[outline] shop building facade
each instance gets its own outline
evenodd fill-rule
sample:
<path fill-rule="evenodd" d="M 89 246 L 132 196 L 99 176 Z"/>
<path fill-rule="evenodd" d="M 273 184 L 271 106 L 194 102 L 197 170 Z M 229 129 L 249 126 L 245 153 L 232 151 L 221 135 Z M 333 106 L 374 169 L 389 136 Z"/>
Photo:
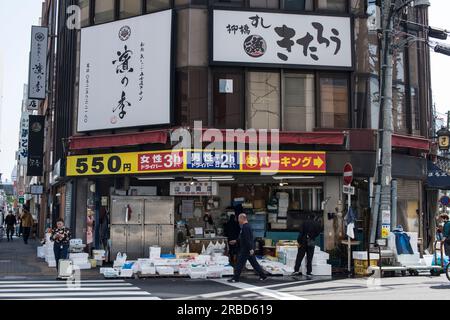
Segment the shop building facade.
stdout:
<path fill-rule="evenodd" d="M 101 224 L 114 220 L 112 196 L 174 197 L 173 239 L 176 243 L 176 221 L 187 220 L 189 226 L 209 228 L 202 219 L 207 211 L 212 214 L 216 230 L 220 229 L 236 199 L 244 198 L 244 209 L 267 213 L 265 222 L 254 221 L 260 236 L 271 239 L 295 239 L 299 223 L 306 218 L 323 221 L 324 231 L 318 244 L 329 251 L 339 247 L 340 240 L 344 237 L 340 213 L 345 211 L 347 198 L 342 193 L 342 170 L 347 161 L 353 165 L 355 193 L 352 204 L 358 213 L 358 239 L 366 241 L 374 190 L 374 177 L 377 160 L 379 120 L 379 70 L 380 52 L 375 1 L 277 1 L 195 1 L 88 0 L 84 1 L 60 1 L 58 18 L 53 119 L 54 124 L 47 146 L 51 153 L 46 167 L 47 189 L 52 201 L 43 199 L 52 218 L 64 217 L 75 234 L 93 247 L 101 248 L 103 239 L 113 237 Z M 394 91 L 393 177 L 398 183 L 398 222 L 408 231 L 421 232 L 425 222 L 417 212 L 426 212 L 423 181 L 426 177 L 426 157 L 430 149 L 431 100 L 429 54 L 425 44 L 414 42 L 396 49 Z M 245 132 L 240 137 L 226 136 L 227 129 L 255 130 L 244 145 L 244 149 L 265 139 L 266 130 L 277 130 L 280 160 L 285 158 L 282 170 L 275 174 L 260 174 L 263 156 L 252 158 L 237 148 Z M 222 134 L 225 152 L 217 151 L 219 156 L 233 156 L 242 162 L 208 166 L 204 160 L 217 154 L 201 153 L 194 144 L 178 156 L 182 160 L 177 163 L 173 149 L 179 142 L 180 129 L 192 137 L 202 136 L 201 150 Z M 145 79 L 134 78 L 130 69 L 139 74 L 155 61 L 150 58 L 157 55 L 145 41 L 132 42 L 134 33 L 146 38 L 146 32 L 153 35 L 155 41 L 170 48 L 161 58 L 158 68 L 168 66 L 155 83 L 150 73 Z M 148 107 L 136 115 L 120 93 L 132 94 L 125 89 L 131 79 L 137 79 L 136 99 L 142 96 Z M 86 57 L 102 59 L 107 44 L 102 38 L 115 37 L 117 52 L 111 51 L 110 70 L 97 74 L 94 65 L 103 68 L 101 61 L 86 63 Z M 427 26 L 427 6 L 408 7 L 403 13 L 405 19 Z M 81 6 L 81 30 L 66 28 L 67 8 L 75 3 Z M 269 208 L 279 192 L 290 195 L 285 212 L 272 216 Z M 134 65 L 123 68 L 124 42 L 135 47 Z M 138 200 L 129 199 L 125 206 L 132 215 L 143 212 Z M 399 25 L 399 35 L 415 32 L 419 38 L 427 36 L 423 29 L 409 30 L 409 26 Z M 152 29 L 140 30 L 139 24 L 160 22 L 158 33 Z M 87 82 L 91 87 L 90 111 L 86 111 L 85 95 Z M 87 37 L 97 37 L 99 46 L 88 49 Z M 141 237 L 134 242 L 148 245 L 144 231 Z M 201 121 L 202 129 L 196 130 L 194 121 Z M 98 111 L 92 111 L 94 99 L 98 102 Z M 145 155 L 155 163 L 141 162 Z M 122 114 L 129 122 L 119 125 Z M 197 195 L 191 190 L 190 186 L 200 188 Z M 102 119 L 102 112 L 111 113 Z M 162 168 L 157 166 L 162 158 Z"/>

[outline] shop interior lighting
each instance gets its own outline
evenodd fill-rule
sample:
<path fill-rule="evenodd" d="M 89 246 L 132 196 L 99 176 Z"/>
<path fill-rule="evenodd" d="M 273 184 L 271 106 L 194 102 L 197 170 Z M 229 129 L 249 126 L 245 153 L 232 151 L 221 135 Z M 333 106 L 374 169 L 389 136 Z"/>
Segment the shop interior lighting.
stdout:
<path fill-rule="evenodd" d="M 273 179 L 276 180 L 281 180 L 298 179 L 313 179 L 316 177 L 312 176 L 274 176 Z"/>
<path fill-rule="evenodd" d="M 176 178 L 170 177 L 137 177 L 138 180 L 173 180 Z"/>

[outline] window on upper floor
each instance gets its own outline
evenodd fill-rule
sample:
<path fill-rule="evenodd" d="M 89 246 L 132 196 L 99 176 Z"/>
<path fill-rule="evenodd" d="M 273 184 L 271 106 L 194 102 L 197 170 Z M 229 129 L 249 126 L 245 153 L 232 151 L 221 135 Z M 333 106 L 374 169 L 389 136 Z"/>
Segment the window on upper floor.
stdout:
<path fill-rule="evenodd" d="M 139 15 L 142 13 L 142 1 L 140 0 L 120 0 L 120 14 L 119 12 L 120 19 L 127 18 Z"/>
<path fill-rule="evenodd" d="M 171 7 L 171 0 L 146 0 L 146 9 L 148 13 L 151 12 L 167 9 Z"/>
<path fill-rule="evenodd" d="M 316 10 L 325 11 L 343 12 L 347 12 L 348 10 L 348 0 L 316 0 Z"/>
<path fill-rule="evenodd" d="M 102 0 L 100 1 L 95 1 L 95 12 L 94 23 L 97 24 L 113 21 L 115 18 L 115 1 L 113 0 Z"/>
<path fill-rule="evenodd" d="M 306 11 L 312 11 L 313 9 L 313 0 L 282 0 L 283 3 L 282 6 L 285 10 Z"/>
<path fill-rule="evenodd" d="M 79 4 L 81 11 L 81 27 L 85 27 L 89 25 L 90 23 L 90 1 L 88 0 L 80 0 Z"/>
<path fill-rule="evenodd" d="M 213 2 L 215 5 L 226 6 L 240 7 L 244 7 L 245 5 L 245 1 L 243 0 L 213 0 Z"/>
<path fill-rule="evenodd" d="M 315 126 L 315 87 L 314 80 L 315 78 L 313 74 L 289 73 L 285 73 L 284 78 L 284 86 L 283 90 L 284 94 L 283 107 L 283 131 L 300 131 L 304 132 L 308 131 L 312 131 Z"/>
<path fill-rule="evenodd" d="M 249 0 L 249 7 L 254 8 L 265 8 L 276 9 L 280 8 L 280 0 Z"/>
<path fill-rule="evenodd" d="M 326 74 L 320 76 L 319 83 L 320 109 L 320 128 L 350 128 L 349 117 L 349 81 L 347 75 L 336 74 L 324 75 Z"/>
<path fill-rule="evenodd" d="M 258 129 L 279 129 L 280 123 L 280 89 L 281 85 L 279 72 L 265 72 L 253 71 L 247 73 L 246 98 L 247 118 L 247 128 Z"/>
<path fill-rule="evenodd" d="M 244 128 L 244 76 L 243 71 L 239 70 L 234 71 L 230 70 L 225 71 L 213 70 L 212 84 L 213 100 L 213 124 L 215 128 Z"/>

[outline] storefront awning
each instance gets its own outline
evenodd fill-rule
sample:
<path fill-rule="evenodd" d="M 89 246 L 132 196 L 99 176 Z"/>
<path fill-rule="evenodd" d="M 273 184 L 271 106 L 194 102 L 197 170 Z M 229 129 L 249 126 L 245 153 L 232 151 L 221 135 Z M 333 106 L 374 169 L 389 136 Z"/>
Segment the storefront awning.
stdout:
<path fill-rule="evenodd" d="M 168 132 L 165 130 L 159 130 L 157 131 L 152 131 L 122 134 L 114 134 L 94 136 L 82 136 L 78 137 L 74 136 L 69 139 L 69 150 L 76 150 L 100 148 L 104 148 L 117 147 L 129 145 L 154 144 L 165 144 L 168 139 Z"/>
<path fill-rule="evenodd" d="M 392 147 L 405 148 L 415 149 L 419 150 L 429 152 L 430 148 L 430 142 L 428 139 L 417 137 L 407 136 L 403 135 L 393 134 L 392 137 Z"/>
<path fill-rule="evenodd" d="M 427 166 L 428 175 L 427 178 L 427 189 L 431 189 L 450 190 L 450 174 L 441 169 L 435 164 L 431 161 L 428 161 Z"/>
<path fill-rule="evenodd" d="M 345 132 L 341 131 L 328 131 L 324 132 L 279 132 L 279 144 L 315 145 L 343 145 L 345 140 Z M 203 142 L 243 142 L 255 144 L 258 143 L 271 143 L 271 136 L 270 129 L 263 133 L 259 129 L 256 134 L 242 132 L 242 134 L 233 130 L 221 130 L 215 129 L 211 130 L 203 129 Z"/>

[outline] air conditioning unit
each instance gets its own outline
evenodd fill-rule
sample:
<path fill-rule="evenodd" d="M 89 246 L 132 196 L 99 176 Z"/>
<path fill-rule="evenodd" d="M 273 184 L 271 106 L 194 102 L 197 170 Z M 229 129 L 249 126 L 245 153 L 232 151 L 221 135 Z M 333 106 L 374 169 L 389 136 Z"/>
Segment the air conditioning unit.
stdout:
<path fill-rule="evenodd" d="M 367 12 L 369 16 L 367 22 L 369 31 L 376 31 L 380 29 L 381 29 L 381 10 L 379 6 L 373 5 L 369 5 Z"/>

